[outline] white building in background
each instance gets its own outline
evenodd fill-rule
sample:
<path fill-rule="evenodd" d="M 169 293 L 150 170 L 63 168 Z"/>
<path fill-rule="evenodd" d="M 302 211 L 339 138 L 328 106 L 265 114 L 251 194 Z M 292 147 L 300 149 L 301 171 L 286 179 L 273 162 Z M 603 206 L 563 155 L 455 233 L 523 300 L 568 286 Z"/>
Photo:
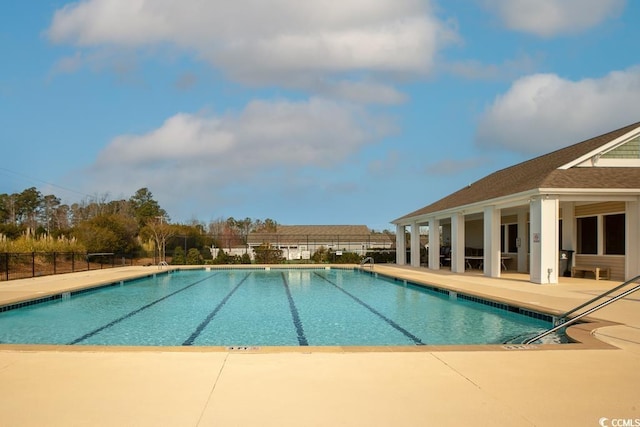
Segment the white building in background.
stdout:
<path fill-rule="evenodd" d="M 338 252 L 353 252 L 363 256 L 368 251 L 375 249 L 391 249 L 395 242 L 386 234 L 373 232 L 365 225 L 278 225 L 275 233 L 250 233 L 248 237 L 249 248 L 254 248 L 267 243 L 272 247 L 282 250 L 285 258 L 289 260 L 309 260 L 318 249 L 323 248 Z"/>
<path fill-rule="evenodd" d="M 255 258 L 254 249 L 268 243 L 272 248 L 282 250 L 283 257 L 288 260 L 310 260 L 314 253 L 321 248 L 327 249 L 337 253 L 344 252 L 353 252 L 363 256 L 370 250 L 391 249 L 395 243 L 394 237 L 388 234 L 372 232 L 366 225 L 277 225 L 277 232 L 259 233 L 250 233 L 247 237 L 247 245 L 232 245 L 226 244 L 221 248 L 212 247 L 211 252 L 214 259 L 220 250 L 232 256 L 241 256 L 247 252 L 253 261 Z"/>

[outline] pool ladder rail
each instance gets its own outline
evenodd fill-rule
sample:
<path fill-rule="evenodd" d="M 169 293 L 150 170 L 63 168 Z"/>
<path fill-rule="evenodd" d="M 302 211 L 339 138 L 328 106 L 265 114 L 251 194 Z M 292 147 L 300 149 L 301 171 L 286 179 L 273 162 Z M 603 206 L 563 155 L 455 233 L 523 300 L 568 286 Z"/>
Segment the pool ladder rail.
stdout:
<path fill-rule="evenodd" d="M 361 268 L 365 266 L 364 265 L 368 263 L 370 264 L 370 268 L 373 269 L 374 265 L 374 259 L 370 256 L 368 256 L 361 261 L 360 266 Z"/>
<path fill-rule="evenodd" d="M 599 295 L 584 303 L 561 315 L 554 323 L 554 327 L 543 332 L 527 340 L 522 344 L 530 344 L 548 335 L 577 322 L 582 318 L 599 310 L 639 290 L 640 290 L 640 285 L 638 282 L 640 279 L 639 275 Z M 590 306 L 613 293 L 630 285 L 635 284 L 636 286 L 600 303 L 573 317 L 568 317 L 579 311 Z"/>

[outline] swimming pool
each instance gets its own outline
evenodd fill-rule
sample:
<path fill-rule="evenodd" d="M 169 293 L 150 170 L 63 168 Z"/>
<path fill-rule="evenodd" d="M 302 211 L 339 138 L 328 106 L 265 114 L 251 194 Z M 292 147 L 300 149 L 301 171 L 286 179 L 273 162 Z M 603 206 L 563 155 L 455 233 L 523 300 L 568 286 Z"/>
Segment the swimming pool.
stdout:
<path fill-rule="evenodd" d="M 358 270 L 328 269 L 217 270 L 183 270 L 115 284 L 97 289 L 65 294 L 20 307 L 7 307 L 0 314 L 0 342 L 26 344 L 172 346 L 356 346 L 482 344 L 497 344 L 519 335 L 533 335 L 552 326 L 550 316 L 435 288 L 424 287 Z"/>

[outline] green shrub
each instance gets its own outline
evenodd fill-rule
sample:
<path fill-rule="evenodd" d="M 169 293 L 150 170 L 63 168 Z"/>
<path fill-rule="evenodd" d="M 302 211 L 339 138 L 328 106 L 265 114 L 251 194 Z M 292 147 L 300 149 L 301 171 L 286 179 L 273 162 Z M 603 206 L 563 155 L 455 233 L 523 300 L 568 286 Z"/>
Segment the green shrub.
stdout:
<path fill-rule="evenodd" d="M 312 261 L 318 263 L 326 263 L 349 264 L 358 264 L 362 261 L 363 257 L 354 252 L 340 251 L 341 255 L 338 255 L 336 251 L 330 250 L 322 246 L 314 252 L 311 258 Z"/>
<path fill-rule="evenodd" d="M 383 250 L 374 250 L 366 252 L 366 257 L 372 257 L 375 263 L 395 263 L 396 255 L 395 251 Z"/>
<path fill-rule="evenodd" d="M 358 264 L 362 261 L 363 257 L 357 253 L 351 252 L 346 252 L 342 251 L 340 256 L 332 252 L 332 262 L 339 264 Z"/>
<path fill-rule="evenodd" d="M 265 243 L 254 249 L 256 263 L 261 264 L 269 264 L 284 263 L 285 259 L 282 255 L 282 250 L 274 248 L 268 243 Z"/>
<path fill-rule="evenodd" d="M 201 255 L 199 250 L 195 248 L 192 248 L 188 250 L 186 258 L 186 264 L 191 265 L 200 265 L 203 263 L 203 259 Z"/>
<path fill-rule="evenodd" d="M 329 256 L 330 254 L 327 248 L 323 246 L 320 246 L 314 253 L 311 257 L 311 261 L 318 263 L 325 263 L 330 262 Z"/>
<path fill-rule="evenodd" d="M 182 247 L 178 246 L 174 249 L 173 253 L 173 257 L 171 263 L 173 265 L 182 265 L 186 264 L 186 260 L 184 251 Z"/>
<path fill-rule="evenodd" d="M 223 250 L 220 249 L 217 255 L 211 262 L 216 265 L 231 264 L 240 264 L 241 262 L 241 257 L 226 254 Z"/>

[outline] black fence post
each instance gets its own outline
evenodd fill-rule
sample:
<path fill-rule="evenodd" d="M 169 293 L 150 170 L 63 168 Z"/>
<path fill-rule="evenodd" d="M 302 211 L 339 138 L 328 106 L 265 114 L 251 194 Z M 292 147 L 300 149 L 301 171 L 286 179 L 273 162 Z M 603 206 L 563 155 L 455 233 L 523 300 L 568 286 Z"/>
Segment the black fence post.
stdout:
<path fill-rule="evenodd" d="M 32 257 L 32 276 L 30 277 L 35 277 L 35 252 L 33 252 L 31 253 Z"/>
<path fill-rule="evenodd" d="M 56 263 L 57 259 L 56 254 L 58 253 L 54 252 L 53 253 L 53 273 L 54 275 L 57 274 L 57 268 Z"/>
<path fill-rule="evenodd" d="M 75 252 L 73 252 L 71 253 L 72 259 L 72 263 L 71 261 L 72 267 L 72 272 L 75 272 Z"/>

